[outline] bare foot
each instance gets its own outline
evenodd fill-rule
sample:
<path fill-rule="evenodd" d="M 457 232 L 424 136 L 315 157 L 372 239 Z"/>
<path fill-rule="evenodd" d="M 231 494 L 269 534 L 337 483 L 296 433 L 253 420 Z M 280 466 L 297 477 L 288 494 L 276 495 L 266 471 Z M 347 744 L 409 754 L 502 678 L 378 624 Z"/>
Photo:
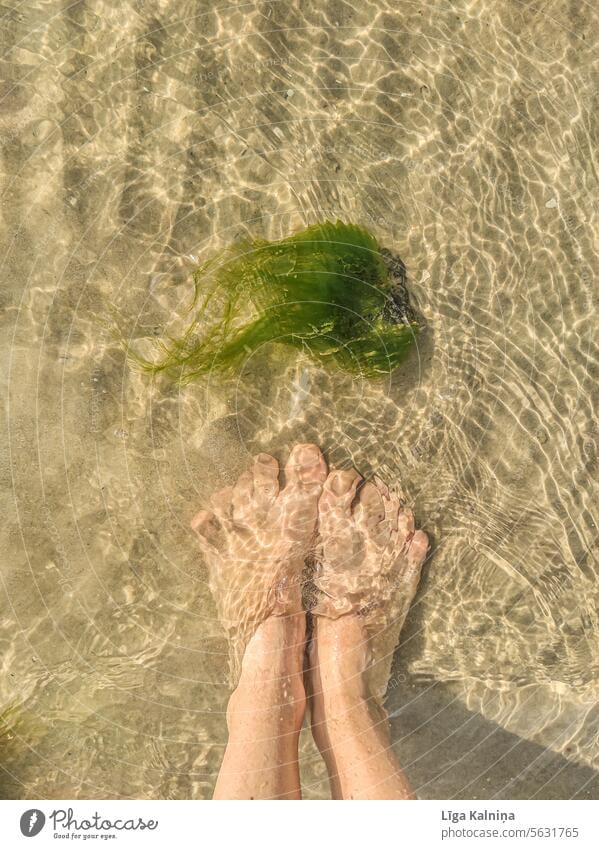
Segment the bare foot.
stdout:
<path fill-rule="evenodd" d="M 364 484 L 357 471 L 333 471 L 327 479 L 319 503 L 319 542 L 314 580 L 317 596 L 309 666 L 306 676 L 313 737 L 327 765 L 333 799 L 415 799 L 413 790 L 396 757 L 389 738 L 386 716 L 382 706 L 392 660 L 400 631 L 417 588 L 422 564 L 428 547 L 428 539 L 422 531 L 415 531 L 413 516 L 379 479 Z"/>
<path fill-rule="evenodd" d="M 306 706 L 306 696 L 303 681 L 303 669 L 306 619 L 302 611 L 288 616 L 271 616 L 258 625 L 245 650 L 239 682 L 228 703 L 227 710 L 228 741 L 214 791 L 214 799 L 300 799 L 301 795 L 298 758 L 298 743 Z"/>
<path fill-rule="evenodd" d="M 229 635 L 231 651 L 231 676 L 233 685 L 237 683 L 241 670 L 241 660 L 247 645 L 254 662 L 264 663 L 263 629 L 257 634 L 258 626 L 270 617 L 286 617 L 293 632 L 297 633 L 296 614 L 302 610 L 301 589 L 304 561 L 314 544 L 319 498 L 327 473 L 325 461 L 317 445 L 301 444 L 294 447 L 284 470 L 285 486 L 280 490 L 278 462 L 268 454 L 258 454 L 249 470 L 241 475 L 235 486 L 221 490 L 212 497 L 211 510 L 203 510 L 193 518 L 192 527 L 197 534 L 208 567 L 210 588 L 216 602 L 219 616 Z"/>
<path fill-rule="evenodd" d="M 331 472 L 326 481 L 319 503 L 319 546 L 314 580 L 317 590 L 317 602 L 313 614 L 333 620 L 347 616 L 356 617 L 363 635 L 358 644 L 352 635 L 354 649 L 364 656 L 352 660 L 347 652 L 344 660 L 337 656 L 334 664 L 337 674 L 345 663 L 348 674 L 360 675 L 359 665 L 369 692 L 382 704 L 394 651 L 406 616 L 417 589 L 422 565 L 428 548 L 428 538 L 422 530 L 415 531 L 413 512 L 402 506 L 399 498 L 379 479 L 365 483 L 356 470 Z M 349 629 L 320 628 L 320 636 L 339 640 Z M 327 648 L 321 644 L 319 651 L 322 660 Z M 351 626 L 353 636 L 357 627 Z"/>

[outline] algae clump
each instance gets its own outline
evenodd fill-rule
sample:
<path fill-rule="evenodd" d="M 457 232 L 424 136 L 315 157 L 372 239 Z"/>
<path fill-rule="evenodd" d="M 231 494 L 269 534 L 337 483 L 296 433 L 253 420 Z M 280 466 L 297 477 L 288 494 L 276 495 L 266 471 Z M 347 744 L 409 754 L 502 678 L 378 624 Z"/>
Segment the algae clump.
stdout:
<path fill-rule="evenodd" d="M 205 263 L 194 274 L 195 296 L 193 302 L 194 317 L 181 338 L 158 342 L 160 359 L 153 361 L 135 357 L 142 367 L 154 374 L 165 371 L 186 382 L 207 373 L 230 370 L 267 343 L 276 343 L 302 350 L 315 360 L 336 365 L 344 370 L 370 377 L 391 372 L 405 356 L 419 328 L 385 258 L 391 256 L 380 248 L 374 236 L 364 228 L 337 220 L 320 223 L 279 241 L 247 240 L 238 242 Z"/>

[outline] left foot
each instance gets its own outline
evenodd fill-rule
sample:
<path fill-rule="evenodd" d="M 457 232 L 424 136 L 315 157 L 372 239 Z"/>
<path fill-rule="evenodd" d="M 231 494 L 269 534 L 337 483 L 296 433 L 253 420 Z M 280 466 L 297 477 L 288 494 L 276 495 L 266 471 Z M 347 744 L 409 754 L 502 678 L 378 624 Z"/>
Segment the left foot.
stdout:
<path fill-rule="evenodd" d="M 192 521 L 192 527 L 197 534 L 209 570 L 209 583 L 221 621 L 230 636 L 231 678 L 236 685 L 241 671 L 241 659 L 247 646 L 248 657 L 243 662 L 244 666 L 263 660 L 265 648 L 277 643 L 272 637 L 276 630 L 279 641 L 299 632 L 295 619 L 301 618 L 301 631 L 303 635 L 303 618 L 301 595 L 304 561 L 314 544 L 319 498 L 327 472 L 325 461 L 317 445 L 302 444 L 294 447 L 285 468 L 285 486 L 280 490 L 278 462 L 271 455 L 259 454 L 248 471 L 241 475 L 235 486 L 220 491 L 212 499 L 212 510 L 199 512 Z M 274 617 L 289 620 L 286 625 L 266 622 Z M 303 654 L 303 637 L 299 653 Z"/>

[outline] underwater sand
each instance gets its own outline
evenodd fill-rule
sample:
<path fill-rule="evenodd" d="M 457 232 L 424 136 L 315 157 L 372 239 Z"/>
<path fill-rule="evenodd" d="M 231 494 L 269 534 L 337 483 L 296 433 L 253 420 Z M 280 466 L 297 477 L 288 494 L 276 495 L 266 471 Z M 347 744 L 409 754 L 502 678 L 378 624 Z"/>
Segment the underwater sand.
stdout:
<path fill-rule="evenodd" d="M 142 2 L 50 3 L 6 4 L 1 11 L 2 375 L 9 436 L 2 441 L 0 637 L 0 791 L 5 798 L 210 797 L 226 738 L 226 646 L 187 522 L 215 488 L 230 482 L 261 449 L 284 458 L 292 440 L 319 442 L 332 464 L 349 465 L 403 487 L 420 523 L 433 538 L 433 551 L 395 663 L 387 703 L 397 752 L 422 798 L 598 797 L 597 479 L 599 448 L 596 321 L 597 173 L 593 160 L 598 88 L 590 66 L 598 26 L 589 3 L 429 3 L 269 2 L 251 4 Z M 406 364 L 382 385 L 322 369 L 270 347 L 248 361 L 237 381 L 213 377 L 182 388 L 151 380 L 128 365 L 114 327 L 136 341 L 177 328 L 190 301 L 191 272 L 198 262 L 237 237 L 280 238 L 327 217 L 365 225 L 406 263 L 411 298 L 427 324 Z M 328 797 L 323 764 L 305 733 L 300 758 L 305 797 Z"/>

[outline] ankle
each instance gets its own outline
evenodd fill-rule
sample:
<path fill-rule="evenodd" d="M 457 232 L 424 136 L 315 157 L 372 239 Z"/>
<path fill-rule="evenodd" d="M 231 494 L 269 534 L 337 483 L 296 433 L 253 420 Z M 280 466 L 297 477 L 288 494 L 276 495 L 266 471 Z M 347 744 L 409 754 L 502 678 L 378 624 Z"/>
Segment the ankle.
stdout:
<path fill-rule="evenodd" d="M 325 700 L 333 699 L 351 701 L 368 698 L 365 675 L 370 659 L 368 636 L 362 623 L 357 616 L 349 615 L 333 620 L 319 616 L 315 624 L 312 654 L 314 668 L 318 673 L 319 685 Z"/>
<path fill-rule="evenodd" d="M 386 715 L 379 702 L 372 698 L 368 685 L 369 656 L 367 635 L 360 620 L 355 617 L 346 617 L 335 620 L 320 618 L 315 622 L 313 640 L 310 645 L 308 678 L 311 724 L 314 739 L 321 753 L 329 752 L 337 737 L 345 738 L 352 729 L 385 723 Z"/>
<path fill-rule="evenodd" d="M 304 718 L 306 703 L 305 691 L 299 680 L 291 681 L 282 686 L 278 685 L 259 691 L 240 685 L 232 694 L 227 707 L 227 725 L 230 732 L 248 723 L 261 722 L 269 725 L 276 716 L 277 727 L 287 732 L 297 728 L 298 734 Z"/>
<path fill-rule="evenodd" d="M 229 733 L 250 739 L 254 736 L 256 727 L 277 728 L 279 736 L 294 734 L 299 735 L 306 709 L 306 696 L 301 675 L 278 674 L 271 672 L 270 678 L 241 679 L 236 689 L 232 694 L 228 703 L 226 716 Z"/>
<path fill-rule="evenodd" d="M 303 666 L 305 643 L 305 615 L 297 613 L 283 617 L 270 617 L 260 625 L 246 647 L 239 682 L 229 701 L 227 709 L 227 722 L 230 732 L 239 731 L 257 722 L 275 722 L 281 733 L 290 733 L 301 728 L 306 705 L 306 697 L 303 680 Z"/>
<path fill-rule="evenodd" d="M 259 625 L 246 647 L 242 663 L 242 668 L 240 681 L 260 679 L 264 681 L 279 678 L 284 675 L 302 675 L 305 646 L 305 616 L 302 612 L 284 616 L 271 616 Z"/>

